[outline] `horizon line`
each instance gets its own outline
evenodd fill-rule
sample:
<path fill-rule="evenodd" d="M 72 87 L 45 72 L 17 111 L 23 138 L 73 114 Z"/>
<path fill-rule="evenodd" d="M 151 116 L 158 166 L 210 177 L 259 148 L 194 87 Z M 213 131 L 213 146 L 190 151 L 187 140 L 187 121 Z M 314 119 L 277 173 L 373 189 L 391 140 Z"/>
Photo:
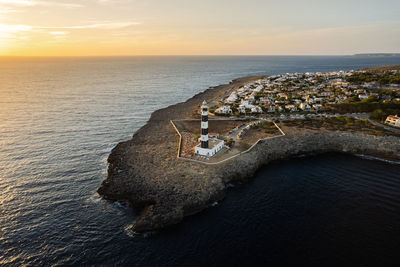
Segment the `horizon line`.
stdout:
<path fill-rule="evenodd" d="M 200 57 L 214 56 L 223 57 L 246 56 L 345 56 L 368 55 L 373 55 L 380 56 L 378 55 L 389 56 L 400 56 L 400 52 L 373 52 L 369 53 L 365 51 L 364 53 L 342 54 L 165 54 L 143 55 L 64 55 L 19 55 L 0 55 L 0 58 L 12 58 L 10 57 L 17 58 L 51 58 L 49 57 L 58 58 L 95 57 L 189 57 L 187 56 Z"/>

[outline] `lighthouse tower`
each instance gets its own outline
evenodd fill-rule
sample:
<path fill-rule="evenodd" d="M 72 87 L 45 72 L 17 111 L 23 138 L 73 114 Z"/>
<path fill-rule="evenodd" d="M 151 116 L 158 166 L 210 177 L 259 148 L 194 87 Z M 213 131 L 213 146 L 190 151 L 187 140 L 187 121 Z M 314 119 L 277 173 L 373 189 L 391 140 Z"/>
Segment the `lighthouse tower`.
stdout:
<path fill-rule="evenodd" d="M 201 143 L 195 146 L 195 154 L 199 156 L 205 157 L 208 159 L 214 155 L 223 148 L 224 144 L 224 140 L 218 140 L 220 139 L 214 137 L 209 139 L 208 130 L 208 109 L 207 102 L 204 100 L 201 106 L 201 137 L 200 139 Z"/>
<path fill-rule="evenodd" d="M 202 104 L 201 111 L 201 148 L 205 148 L 205 149 L 209 148 L 209 146 L 208 139 L 209 141 L 208 134 L 208 109 L 207 102 L 204 100 Z"/>

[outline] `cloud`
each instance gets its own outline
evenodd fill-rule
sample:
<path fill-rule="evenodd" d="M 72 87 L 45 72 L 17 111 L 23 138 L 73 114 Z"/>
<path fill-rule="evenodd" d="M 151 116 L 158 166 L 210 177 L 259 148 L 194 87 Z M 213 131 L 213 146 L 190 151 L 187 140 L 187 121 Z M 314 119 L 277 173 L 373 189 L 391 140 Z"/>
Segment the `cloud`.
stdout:
<path fill-rule="evenodd" d="M 139 25 L 143 23 L 139 22 L 105 22 L 103 23 L 98 23 L 82 25 L 62 26 L 37 26 L 34 28 L 41 29 L 114 29 L 123 28 L 135 25 Z"/>
<path fill-rule="evenodd" d="M 117 2 L 118 3 L 131 3 L 135 1 L 133 0 L 95 0 L 95 2 L 102 4 L 113 4 Z"/>
<path fill-rule="evenodd" d="M 54 39 L 52 40 L 61 41 L 67 40 L 69 33 L 70 32 L 64 31 L 52 31 L 48 33 L 53 36 Z"/>
<path fill-rule="evenodd" d="M 59 3 L 55 2 L 39 1 L 37 1 L 33 2 L 37 5 L 46 6 L 62 7 L 69 8 L 77 8 L 84 7 L 84 5 L 71 3 Z"/>
<path fill-rule="evenodd" d="M 55 7 L 74 8 L 79 8 L 84 6 L 80 4 L 68 3 L 62 3 L 51 1 L 46 1 L 26 0 L 0 0 L 0 5 L 4 5 L 23 6 L 46 6 L 50 7 L 51 6 Z"/>
<path fill-rule="evenodd" d="M 52 31 L 48 33 L 52 34 L 50 35 L 60 36 L 69 34 L 69 32 L 65 31 Z"/>
<path fill-rule="evenodd" d="M 32 27 L 28 25 L 14 25 L 4 24 L 0 24 L 0 32 L 7 33 L 14 33 L 24 31 L 31 31 L 32 29 Z"/>
<path fill-rule="evenodd" d="M 55 30 L 60 29 L 58 30 L 68 29 L 72 30 L 77 29 L 115 29 L 129 27 L 127 26 L 139 25 L 142 23 L 138 22 L 105 22 L 103 23 L 99 23 L 82 25 L 64 26 L 38 26 L 18 24 L 0 24 L 0 32 L 18 32 L 22 31 L 43 30 L 50 30 L 54 29 Z M 50 31 L 50 33 L 56 34 L 69 33 L 66 31 Z"/>
<path fill-rule="evenodd" d="M 34 4 L 34 2 L 29 0 L 0 0 L 0 4 L 13 5 L 29 6 L 33 6 Z"/>
<path fill-rule="evenodd" d="M 129 26 L 142 24 L 138 22 L 104 22 L 102 23 L 98 23 L 82 25 L 64 26 L 38 26 L 19 24 L 0 24 L 0 38 L 10 38 L 17 35 L 21 33 L 34 32 L 39 32 L 44 31 L 56 37 L 62 37 L 67 35 L 71 32 L 65 30 L 97 29 L 101 29 L 108 30 L 124 28 Z"/>
<path fill-rule="evenodd" d="M 0 10 L 0 14 L 14 13 L 21 12 L 23 11 L 20 10 L 6 8 L 3 8 L 1 9 Z"/>
<path fill-rule="evenodd" d="M 31 27 L 27 25 L 16 25 L 0 24 L 0 40 L 3 39 L 11 39 L 16 37 L 19 33 L 24 32 L 28 32 L 32 30 L 32 27 Z"/>

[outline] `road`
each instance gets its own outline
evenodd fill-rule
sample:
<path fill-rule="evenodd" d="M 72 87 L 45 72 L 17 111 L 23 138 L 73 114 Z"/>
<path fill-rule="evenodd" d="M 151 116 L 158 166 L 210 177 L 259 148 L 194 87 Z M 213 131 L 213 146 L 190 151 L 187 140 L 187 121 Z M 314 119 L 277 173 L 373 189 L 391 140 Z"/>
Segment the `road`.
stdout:
<path fill-rule="evenodd" d="M 275 116 L 264 116 L 261 118 L 253 116 L 246 116 L 247 119 L 251 118 L 261 120 L 277 120 L 294 119 L 317 118 L 332 117 L 345 116 L 357 119 L 366 119 L 372 124 L 376 126 L 384 128 L 386 130 L 396 133 L 400 133 L 400 129 L 396 129 L 396 128 L 385 125 L 369 119 L 369 113 L 355 113 L 337 114 L 322 113 L 318 114 L 308 114 L 304 115 L 298 114 L 282 114 Z M 238 128 L 236 128 L 230 132 L 229 137 L 234 138 L 232 139 L 237 139 L 237 135 L 250 123 L 245 123 Z M 228 118 L 231 119 L 237 119 L 239 118 L 233 117 Z"/>

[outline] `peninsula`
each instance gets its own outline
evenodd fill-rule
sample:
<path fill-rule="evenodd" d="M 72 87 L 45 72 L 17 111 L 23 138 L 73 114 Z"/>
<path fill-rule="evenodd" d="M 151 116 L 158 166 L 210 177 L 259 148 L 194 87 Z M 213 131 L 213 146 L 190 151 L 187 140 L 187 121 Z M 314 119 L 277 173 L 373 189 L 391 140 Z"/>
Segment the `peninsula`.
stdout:
<path fill-rule="evenodd" d="M 322 153 L 331 151 L 358 154 L 363 154 L 400 161 L 400 129 L 384 123 L 386 117 L 400 110 L 399 66 L 387 66 L 382 68 L 347 72 L 342 71 L 327 73 L 301 73 L 239 78 L 228 84 L 210 88 L 186 101 L 154 112 L 147 123 L 133 135 L 132 139 L 118 144 L 109 155 L 107 176 L 98 190 L 99 194 L 109 199 L 127 201 L 141 214 L 132 227 L 133 232 L 142 232 L 157 230 L 182 221 L 184 217 L 200 212 L 226 196 L 228 183 L 251 178 L 257 169 L 271 161 L 308 153 Z M 209 135 L 225 142 L 211 158 L 195 154 L 195 147 L 207 140 Z M 207 128 L 201 122 L 205 117 L 208 121 Z M 207 109 L 201 107 L 207 103 Z"/>

